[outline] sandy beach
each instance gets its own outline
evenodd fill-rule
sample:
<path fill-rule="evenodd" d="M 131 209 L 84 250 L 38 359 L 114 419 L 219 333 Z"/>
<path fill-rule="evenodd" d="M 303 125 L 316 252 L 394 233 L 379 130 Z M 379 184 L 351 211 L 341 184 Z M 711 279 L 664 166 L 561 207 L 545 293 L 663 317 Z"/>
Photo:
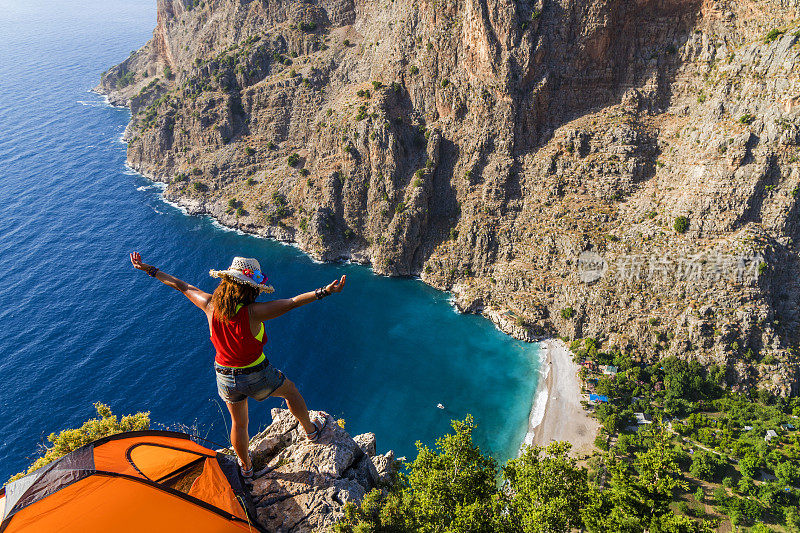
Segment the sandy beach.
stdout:
<path fill-rule="evenodd" d="M 529 428 L 526 443 L 543 446 L 553 441 L 567 441 L 573 444 L 572 454 L 576 456 L 592 453 L 594 446 L 594 441 L 599 425 L 581 405 L 581 388 L 578 374 L 580 367 L 573 362 L 571 353 L 565 343 L 559 339 L 549 339 L 541 343 L 545 352 L 545 364 L 549 368 L 545 382 L 545 389 L 537 393 L 529 421 Z M 546 399 L 538 394 L 546 395 Z M 542 413 L 542 401 L 544 405 Z"/>

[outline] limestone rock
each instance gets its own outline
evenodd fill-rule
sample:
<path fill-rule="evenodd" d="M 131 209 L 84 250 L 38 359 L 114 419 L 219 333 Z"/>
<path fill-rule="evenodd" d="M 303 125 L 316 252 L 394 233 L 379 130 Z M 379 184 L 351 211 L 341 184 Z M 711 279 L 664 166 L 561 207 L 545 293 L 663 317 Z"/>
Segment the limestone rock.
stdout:
<path fill-rule="evenodd" d="M 312 419 L 316 416 L 326 418 L 326 426 L 319 439 L 313 442 L 306 438 L 303 430 L 288 410 L 272 409 L 272 425 L 251 439 L 249 447 L 257 473 L 252 486 L 252 496 L 257 508 L 258 520 L 267 530 L 277 532 L 296 532 L 315 531 L 329 527 L 343 516 L 343 507 L 348 502 L 359 502 L 367 492 L 376 487 L 381 479 L 387 479 L 394 466 L 391 461 L 381 463 L 383 470 L 379 473 L 372 461 L 380 457 L 394 457 L 392 452 L 371 459 L 347 433 L 339 426 L 329 414 L 322 412 L 311 412 Z M 374 434 L 365 434 L 359 439 L 374 451 L 375 447 Z"/>
<path fill-rule="evenodd" d="M 365 434 L 358 435 L 354 437 L 354 440 L 358 445 L 361 450 L 370 457 L 374 457 L 376 453 L 376 438 L 374 433 L 363 433 Z"/>

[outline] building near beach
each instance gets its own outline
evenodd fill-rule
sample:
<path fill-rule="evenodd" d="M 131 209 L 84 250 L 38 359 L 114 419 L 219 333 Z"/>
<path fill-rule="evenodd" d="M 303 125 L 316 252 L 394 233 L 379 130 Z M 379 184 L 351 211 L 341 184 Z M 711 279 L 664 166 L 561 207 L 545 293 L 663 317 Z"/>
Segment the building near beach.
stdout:
<path fill-rule="evenodd" d="M 607 365 L 602 368 L 603 374 L 606 375 L 614 376 L 618 373 L 618 369 L 616 366 L 612 365 Z"/>

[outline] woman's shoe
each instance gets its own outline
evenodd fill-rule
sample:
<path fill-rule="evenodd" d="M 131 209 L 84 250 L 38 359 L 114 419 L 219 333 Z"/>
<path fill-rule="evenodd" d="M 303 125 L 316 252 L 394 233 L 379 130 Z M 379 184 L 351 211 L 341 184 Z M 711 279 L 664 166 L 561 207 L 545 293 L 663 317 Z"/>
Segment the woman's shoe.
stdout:
<path fill-rule="evenodd" d="M 246 484 L 247 483 L 249 484 L 253 482 L 254 466 L 251 459 L 251 466 L 249 470 L 245 470 L 240 460 L 239 462 L 238 462 L 241 474 L 244 479 Z"/>
<path fill-rule="evenodd" d="M 326 426 L 327 419 L 322 417 L 321 421 L 312 421 L 316 429 L 312 433 L 307 433 L 307 437 L 309 441 L 313 442 L 317 440 Z"/>

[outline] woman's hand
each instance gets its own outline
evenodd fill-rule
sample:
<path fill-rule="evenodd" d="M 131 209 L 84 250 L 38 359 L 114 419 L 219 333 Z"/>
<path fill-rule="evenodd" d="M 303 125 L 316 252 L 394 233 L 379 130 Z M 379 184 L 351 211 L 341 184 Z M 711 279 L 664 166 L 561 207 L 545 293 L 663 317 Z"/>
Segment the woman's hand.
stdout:
<path fill-rule="evenodd" d="M 142 262 L 140 252 L 134 252 L 130 254 L 130 260 L 134 268 L 145 271 L 147 271 L 152 266 Z"/>
<path fill-rule="evenodd" d="M 346 280 L 346 275 L 343 275 L 340 279 L 332 282 L 325 287 L 325 290 L 329 293 L 336 293 L 341 292 L 345 284 Z"/>

